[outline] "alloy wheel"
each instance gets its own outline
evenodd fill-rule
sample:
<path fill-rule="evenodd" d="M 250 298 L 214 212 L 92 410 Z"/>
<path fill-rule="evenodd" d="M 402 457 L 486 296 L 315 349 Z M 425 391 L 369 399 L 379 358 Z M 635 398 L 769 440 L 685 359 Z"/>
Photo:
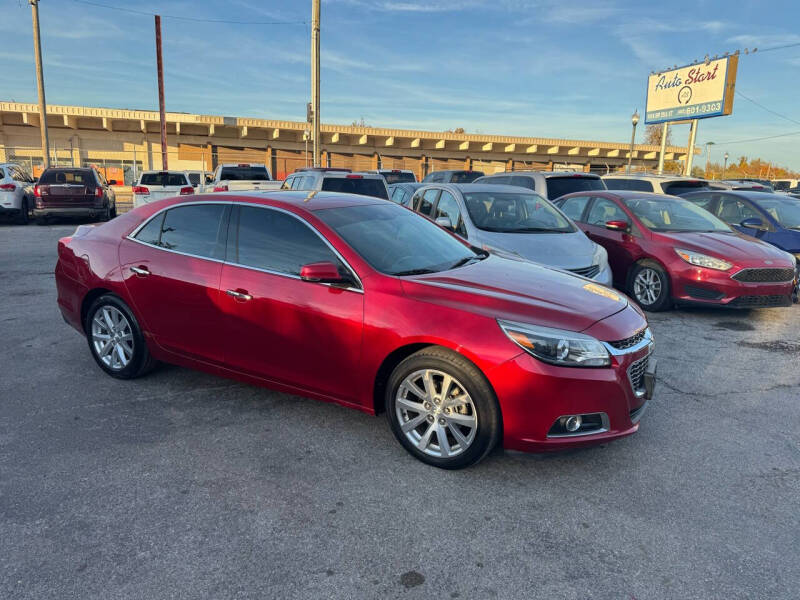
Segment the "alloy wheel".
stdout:
<path fill-rule="evenodd" d="M 421 452 L 439 458 L 452 458 L 465 452 L 475 440 L 478 422 L 475 404 L 466 389 L 457 379 L 442 371 L 431 369 L 422 369 L 414 372 L 407 376 L 398 387 L 395 399 L 395 410 L 401 430 L 408 440 Z"/>
<path fill-rule="evenodd" d="M 97 310 L 92 320 L 91 333 L 93 347 L 98 358 L 109 368 L 113 370 L 121 370 L 128 366 L 134 356 L 134 342 L 132 328 L 127 318 L 120 310 L 110 305 L 104 305 Z"/>
<path fill-rule="evenodd" d="M 640 303 L 646 305 L 651 305 L 657 302 L 662 292 L 662 283 L 659 274 L 654 270 L 650 268 L 643 268 L 637 274 L 634 280 L 634 294 Z"/>

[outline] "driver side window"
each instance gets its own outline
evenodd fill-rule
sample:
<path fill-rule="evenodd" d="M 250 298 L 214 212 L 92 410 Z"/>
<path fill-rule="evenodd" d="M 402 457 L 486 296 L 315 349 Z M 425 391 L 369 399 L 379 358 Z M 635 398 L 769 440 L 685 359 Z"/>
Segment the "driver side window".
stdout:
<path fill-rule="evenodd" d="M 629 222 L 630 220 L 623 210 L 614 202 L 606 198 L 596 197 L 590 210 L 587 219 L 587 224 L 604 227 L 606 222 L 616 220 Z"/>

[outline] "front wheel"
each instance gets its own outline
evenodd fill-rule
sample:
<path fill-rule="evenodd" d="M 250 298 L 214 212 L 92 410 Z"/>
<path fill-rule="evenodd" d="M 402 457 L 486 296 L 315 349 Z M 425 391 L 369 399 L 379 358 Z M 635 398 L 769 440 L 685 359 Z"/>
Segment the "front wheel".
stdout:
<path fill-rule="evenodd" d="M 87 313 L 85 329 L 91 353 L 100 368 L 113 377 L 121 379 L 131 379 L 145 374 L 155 366 L 155 361 L 150 354 L 138 323 L 128 306 L 118 297 L 112 294 L 106 294 L 94 300 Z"/>
<path fill-rule="evenodd" d="M 423 462 L 440 468 L 453 469 L 463 468 L 479 462 L 496 444 L 500 435 L 500 413 L 494 393 L 485 377 L 473 364 L 458 354 L 443 348 L 424 348 L 407 358 L 396 367 L 390 378 L 385 400 L 387 418 L 394 434 L 407 451 Z"/>
<path fill-rule="evenodd" d="M 669 279 L 664 269 L 657 263 L 650 261 L 645 261 L 636 265 L 631 273 L 628 292 L 644 310 L 654 312 L 666 310 L 671 304 Z"/>

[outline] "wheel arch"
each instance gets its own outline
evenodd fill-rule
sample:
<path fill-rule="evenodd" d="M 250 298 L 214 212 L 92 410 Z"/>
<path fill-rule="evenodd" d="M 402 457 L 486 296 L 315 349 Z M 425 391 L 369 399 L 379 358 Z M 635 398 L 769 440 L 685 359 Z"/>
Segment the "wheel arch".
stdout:
<path fill-rule="evenodd" d="M 645 255 L 632 262 L 627 271 L 625 282 L 626 293 L 630 289 L 632 281 L 633 272 L 637 267 L 646 263 L 653 263 L 662 269 L 666 274 L 669 281 L 670 287 L 672 290 L 674 287 L 674 283 L 672 280 L 672 276 L 669 270 L 664 263 L 657 258 L 651 255 Z"/>
<path fill-rule="evenodd" d="M 87 313 L 93 302 L 98 298 L 106 294 L 115 294 L 112 290 L 105 288 L 99 287 L 89 290 L 82 300 L 80 314 L 80 321 L 85 333 L 87 333 Z"/>

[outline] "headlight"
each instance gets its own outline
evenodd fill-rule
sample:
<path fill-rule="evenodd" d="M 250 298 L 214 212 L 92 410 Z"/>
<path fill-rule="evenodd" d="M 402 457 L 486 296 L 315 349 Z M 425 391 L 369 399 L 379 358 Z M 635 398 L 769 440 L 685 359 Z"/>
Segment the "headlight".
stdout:
<path fill-rule="evenodd" d="M 579 333 L 557 329 L 502 320 L 498 319 L 498 323 L 508 337 L 527 352 L 541 361 L 562 366 L 587 367 L 601 367 L 610 365 L 609 353 L 601 342 L 590 336 Z"/>
<path fill-rule="evenodd" d="M 606 249 L 602 246 L 595 243 L 595 248 L 593 254 L 593 264 L 599 265 L 601 271 L 604 269 L 608 261 L 608 257 Z"/>
<path fill-rule="evenodd" d="M 726 271 L 732 268 L 733 264 L 727 261 L 692 251 L 678 248 L 675 248 L 676 253 L 685 261 L 696 266 L 718 270 Z"/>

